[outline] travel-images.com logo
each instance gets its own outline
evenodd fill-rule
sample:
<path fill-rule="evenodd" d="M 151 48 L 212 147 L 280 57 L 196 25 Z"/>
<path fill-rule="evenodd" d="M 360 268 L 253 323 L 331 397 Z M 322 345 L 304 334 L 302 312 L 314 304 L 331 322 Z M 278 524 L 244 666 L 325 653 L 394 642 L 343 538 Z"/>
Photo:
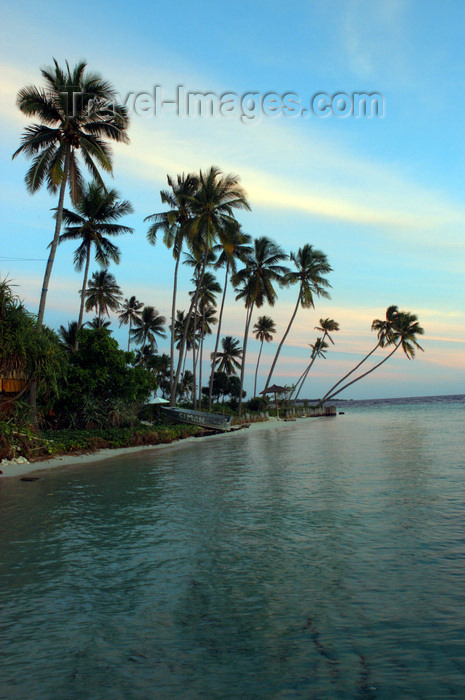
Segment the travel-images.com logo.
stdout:
<path fill-rule="evenodd" d="M 174 96 L 165 98 L 163 87 L 156 84 L 151 92 L 129 92 L 125 95 L 117 94 L 113 103 L 103 102 L 110 109 L 116 105 L 125 107 L 127 111 L 141 117 L 160 117 L 164 115 L 193 118 L 197 117 L 221 117 L 238 118 L 244 123 L 254 123 L 259 121 L 262 116 L 269 117 L 307 118 L 311 117 L 324 118 L 332 117 L 341 118 L 383 118 L 385 114 L 385 105 L 383 96 L 378 92 L 368 93 L 355 92 L 351 94 L 339 92 L 332 95 L 322 92 L 317 93 L 305 101 L 296 93 L 289 92 L 281 95 L 271 92 L 264 94 L 256 92 L 246 92 L 241 95 L 233 92 L 226 92 L 219 95 L 211 92 L 188 91 L 183 85 L 177 86 Z M 91 110 L 94 105 L 102 106 L 102 100 L 86 96 L 87 109 Z M 75 92 L 73 96 L 73 103 L 80 93 Z"/>

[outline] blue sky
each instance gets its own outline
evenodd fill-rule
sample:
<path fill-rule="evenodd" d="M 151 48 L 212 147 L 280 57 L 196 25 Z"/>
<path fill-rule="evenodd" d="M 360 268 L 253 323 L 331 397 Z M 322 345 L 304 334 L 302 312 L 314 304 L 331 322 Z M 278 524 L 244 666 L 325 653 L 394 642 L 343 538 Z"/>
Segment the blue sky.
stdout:
<path fill-rule="evenodd" d="M 228 6 L 215 2 L 189 2 L 65 3 L 53 1 L 46 3 L 18 2 L 3 11 L 4 39 L 0 53 L 2 77 L 2 247 L 0 272 L 14 279 L 29 308 L 36 312 L 45 262 L 45 250 L 54 232 L 50 209 L 57 203 L 45 190 L 30 197 L 24 187 L 25 158 L 10 159 L 27 121 L 17 110 L 14 97 L 21 86 L 41 83 L 39 68 L 56 60 L 73 63 L 82 58 L 113 83 L 120 94 L 150 92 L 159 84 L 168 100 L 180 83 L 191 92 L 298 94 L 305 105 L 315 93 L 377 92 L 384 96 L 384 118 L 263 116 L 251 125 L 236 117 L 179 117 L 168 109 L 158 116 L 132 114 L 130 131 L 131 145 L 114 148 L 114 185 L 136 210 L 125 222 L 136 229 L 134 235 L 120 240 L 122 263 L 113 271 L 126 296 L 134 295 L 169 316 L 173 261 L 160 240 L 155 248 L 147 245 L 145 216 L 162 209 L 159 194 L 168 174 L 216 166 L 240 176 L 253 210 L 239 216 L 244 230 L 254 236 L 268 235 L 290 252 L 307 242 L 325 251 L 333 268 L 331 300 L 316 303 L 316 310 L 300 310 L 277 367 L 275 381 L 289 383 L 303 371 L 319 318 L 329 316 L 340 322 L 341 330 L 326 360 L 316 364 L 303 396 L 319 396 L 376 343 L 369 326 L 391 303 L 417 314 L 425 330 L 422 352 L 412 363 L 400 355 L 342 396 L 348 398 L 465 393 L 464 304 L 465 212 L 464 189 L 465 172 L 464 109 L 465 56 L 463 49 L 464 4 L 459 0 L 438 2 L 398 0 L 382 3 L 358 0 L 323 2 L 238 2 Z M 54 328 L 77 317 L 80 276 L 72 268 L 73 244 L 59 248 L 47 303 L 46 322 Z M 295 303 L 295 290 L 280 291 L 277 306 L 261 310 L 276 320 L 278 342 Z M 228 297 L 224 331 L 240 339 L 243 329 L 244 309 Z M 191 271 L 183 268 L 179 306 L 185 309 Z M 250 342 L 247 361 L 250 378 L 257 357 L 258 343 Z M 267 371 L 277 342 L 264 348 L 262 374 Z M 114 325 L 115 336 L 124 345 L 126 331 Z"/>

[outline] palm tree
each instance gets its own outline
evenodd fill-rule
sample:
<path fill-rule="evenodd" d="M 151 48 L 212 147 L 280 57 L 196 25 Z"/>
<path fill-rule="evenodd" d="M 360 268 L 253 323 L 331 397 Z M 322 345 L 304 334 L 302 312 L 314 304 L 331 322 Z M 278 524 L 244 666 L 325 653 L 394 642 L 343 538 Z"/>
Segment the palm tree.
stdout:
<path fill-rule="evenodd" d="M 243 346 L 240 389 L 239 396 L 239 416 L 241 413 L 243 386 L 244 380 L 247 343 L 249 329 L 254 307 L 260 308 L 266 302 L 273 307 L 277 296 L 273 283 L 282 284 L 289 270 L 279 263 L 288 257 L 281 248 L 267 237 L 261 237 L 254 240 L 253 251 L 246 259 L 246 266 L 235 274 L 232 279 L 234 286 L 239 289 L 236 299 L 243 299 L 246 309 L 246 316 Z"/>
<path fill-rule="evenodd" d="M 182 250 L 185 238 L 189 235 L 189 228 L 192 220 L 191 205 L 192 199 L 197 191 L 199 182 L 197 176 L 192 174 L 184 175 L 177 175 L 176 180 L 167 175 L 168 184 L 172 191 L 162 190 L 160 194 L 162 202 L 170 207 L 169 211 L 148 216 L 143 220 L 153 222 L 147 233 L 147 240 L 155 246 L 158 231 L 162 230 L 164 234 L 164 243 L 168 248 L 172 248 L 175 262 L 170 330 L 171 328 L 170 357 L 170 390 L 173 394 L 174 370 L 175 324 L 178 269 Z"/>
<path fill-rule="evenodd" d="M 197 305 L 199 290 L 202 283 L 208 261 L 208 253 L 217 239 L 226 248 L 228 244 L 227 228 L 235 224 L 234 210 L 239 209 L 251 210 L 245 194 L 239 183 L 239 178 L 234 175 L 223 175 L 219 169 L 213 166 L 205 174 L 200 170 L 199 179 L 199 187 L 191 202 L 191 206 L 193 218 L 189 226 L 189 246 L 194 257 L 198 260 L 202 260 L 202 265 L 198 279 L 197 287 L 193 296 L 187 316 L 188 320 L 181 345 L 182 351 L 188 330 L 190 318 Z M 178 362 L 170 404 L 174 405 L 177 385 L 181 368 L 181 361 Z"/>
<path fill-rule="evenodd" d="M 323 332 L 322 342 L 327 338 L 334 346 L 334 342 L 330 336 L 330 332 L 338 332 L 340 329 L 339 323 L 332 319 L 326 318 L 320 318 L 320 325 L 315 327 L 316 330 Z"/>
<path fill-rule="evenodd" d="M 331 286 L 324 276 L 332 270 L 325 255 L 322 251 L 315 249 L 309 243 L 298 249 L 297 254 L 291 253 L 290 258 L 294 263 L 297 269 L 288 273 L 285 282 L 289 284 L 299 284 L 299 290 L 296 305 L 286 330 L 280 342 L 270 369 L 264 390 L 266 392 L 271 380 L 281 350 L 293 323 L 299 307 L 306 308 L 314 308 L 314 296 L 329 298 L 326 288 Z"/>
<path fill-rule="evenodd" d="M 375 365 L 370 369 L 344 385 L 335 391 L 330 390 L 320 402 L 321 406 L 327 399 L 328 401 L 351 385 L 371 373 L 385 362 L 401 347 L 408 359 L 413 359 L 415 356 L 416 349 L 424 350 L 416 340 L 416 335 L 424 335 L 424 329 L 419 325 L 417 315 L 402 311 L 395 313 L 390 324 L 386 328 L 386 322 L 375 320 L 372 325 L 372 330 L 378 329 L 378 337 L 382 336 L 384 338 L 382 346 L 394 345 L 394 349 L 382 360 Z M 389 307 L 388 310 L 394 308 L 398 307 Z M 354 371 L 353 369 L 346 377 Z M 378 342 L 378 347 L 382 344 Z"/>
<path fill-rule="evenodd" d="M 111 322 L 102 320 L 100 317 L 96 316 L 90 321 L 89 321 L 83 325 L 87 325 L 90 329 L 95 330 L 104 329 L 108 331 L 108 333 L 113 333 L 109 329 L 111 325 Z"/>
<path fill-rule="evenodd" d="M 329 344 L 322 338 L 317 338 L 314 344 L 309 344 L 312 349 L 310 362 L 300 377 L 293 391 L 298 390 L 294 399 L 294 404 L 296 403 L 301 390 L 310 371 L 317 357 L 325 358 L 326 351 L 329 347 Z"/>
<path fill-rule="evenodd" d="M 103 268 L 107 268 L 111 262 L 120 263 L 120 250 L 106 237 L 121 235 L 127 233 L 133 233 L 133 229 L 114 222 L 133 211 L 132 205 L 126 200 L 118 201 L 119 195 L 115 189 L 106 190 L 95 181 L 84 187 L 82 195 L 77 203 L 74 211 L 63 208 L 63 221 L 67 226 L 64 233 L 59 236 L 59 244 L 68 240 L 82 240 L 74 255 L 74 265 L 76 270 L 80 272 L 84 266 L 84 275 L 81 293 L 81 301 L 77 329 L 81 329 L 84 311 L 87 282 L 92 248 L 94 248 L 96 262 Z"/>
<path fill-rule="evenodd" d="M 259 317 L 253 328 L 255 338 L 261 342 L 255 373 L 254 392 L 254 398 L 256 394 L 258 370 L 263 346 L 264 341 L 270 342 L 274 339 L 272 333 L 276 333 L 276 327 L 272 318 L 265 315 Z"/>
<path fill-rule="evenodd" d="M 60 325 L 58 333 L 60 339 L 64 346 L 70 353 L 74 352 L 76 348 L 77 338 L 77 321 L 69 322 L 67 329 L 64 325 Z"/>
<path fill-rule="evenodd" d="M 136 320 L 140 318 L 142 307 L 143 309 L 144 304 L 136 299 L 134 295 L 127 299 L 125 299 L 121 306 L 120 310 L 118 314 L 120 321 L 119 326 L 124 325 L 129 325 L 128 340 L 128 351 L 129 353 L 132 326 Z"/>
<path fill-rule="evenodd" d="M 193 317 L 191 317 L 185 343 L 183 352 L 181 354 L 181 346 L 184 335 L 184 331 L 187 324 L 187 316 L 185 312 L 178 310 L 176 313 L 175 328 L 174 336 L 176 345 L 175 346 L 179 353 L 179 360 L 183 362 L 183 367 L 182 371 L 184 374 L 187 356 L 188 352 L 198 345 L 198 337 L 194 336 L 194 328 Z"/>
<path fill-rule="evenodd" d="M 215 264 L 215 269 L 225 267 L 225 278 L 222 298 L 218 320 L 218 326 L 214 350 L 212 358 L 212 365 L 209 386 L 208 407 L 211 411 L 213 385 L 216 360 L 216 355 L 218 351 L 224 307 L 229 276 L 231 274 L 235 274 L 237 270 L 237 261 L 245 262 L 247 256 L 252 253 L 252 248 L 250 244 L 252 240 L 251 236 L 242 232 L 239 225 L 232 225 L 225 228 L 225 234 L 229 240 L 227 247 L 220 244 L 213 247 L 214 252 L 219 254 L 218 259 Z"/>
<path fill-rule="evenodd" d="M 86 72 L 86 62 L 79 62 L 71 71 L 68 62 L 64 71 L 54 59 L 54 66 L 40 69 L 45 82 L 45 87 L 28 86 L 21 89 L 17 97 L 17 106 L 26 116 L 37 117 L 40 122 L 26 127 L 21 139 L 21 145 L 13 155 L 13 159 L 22 152 L 33 161 L 25 176 L 27 190 L 34 194 L 45 182 L 49 191 L 54 194 L 59 190 L 58 204 L 55 211 L 55 230 L 46 267 L 38 312 L 38 326 L 42 326 L 49 283 L 61 229 L 65 191 L 68 184 L 72 203 L 77 206 L 82 190 L 83 180 L 77 156 L 79 154 L 95 180 L 103 186 L 99 169 L 112 173 L 111 153 L 105 139 L 128 143 L 127 129 L 129 121 L 126 108 L 115 104 L 116 96 L 114 88 L 98 74 Z"/>
<path fill-rule="evenodd" d="M 229 377 L 232 375 L 236 375 L 236 370 L 240 369 L 242 357 L 242 350 L 240 347 L 240 341 L 235 339 L 231 336 L 226 336 L 221 340 L 222 352 L 218 352 L 216 358 L 216 372 L 224 372 Z"/>
<path fill-rule="evenodd" d="M 199 357 L 199 388 L 201 392 L 202 382 L 202 370 L 203 344 L 204 338 L 207 333 L 207 328 L 211 332 L 211 323 L 216 323 L 215 313 L 216 309 L 216 294 L 221 293 L 221 287 L 212 273 L 205 271 L 202 283 L 199 288 L 197 313 L 194 313 L 194 320 L 198 317 L 200 322 L 199 335 L 200 340 Z M 196 378 L 197 358 L 194 362 L 193 375 L 194 373 L 194 386 Z M 206 315 L 208 311 L 210 321 L 210 325 L 206 326 Z M 196 406 L 196 399 L 194 399 L 194 409 Z M 200 403 L 201 401 L 201 394 L 200 392 Z"/>
<path fill-rule="evenodd" d="M 214 292 L 208 297 L 207 286 L 213 284 L 217 286 L 216 291 L 222 292 L 212 273 L 204 272 L 202 285 L 199 282 L 203 265 L 203 260 L 206 256 L 206 265 L 211 265 L 215 262 L 216 257 L 212 249 L 203 254 L 198 257 L 186 252 L 183 264 L 188 265 L 194 268 L 194 275 L 191 281 L 194 285 L 194 290 L 188 293 L 193 298 L 197 291 L 198 301 L 192 313 L 191 320 L 193 324 L 193 335 L 200 340 L 192 349 L 193 353 L 193 369 L 194 385 L 193 404 L 194 410 L 196 407 L 197 395 L 196 391 L 197 385 L 196 378 L 197 356 L 196 349 L 201 343 L 201 333 L 197 328 L 197 322 L 202 320 L 199 311 L 199 303 L 203 288 L 204 297 L 206 304 L 210 300 L 215 302 L 216 307 L 216 299 Z"/>
<path fill-rule="evenodd" d="M 377 331 L 378 341 L 372 350 L 345 375 L 335 384 L 330 389 L 321 400 L 322 405 L 331 393 L 363 364 L 369 357 L 375 353 L 378 348 L 382 348 L 391 343 L 393 335 L 393 325 L 398 314 L 398 307 L 395 305 L 391 305 L 386 309 L 385 319 L 375 319 L 372 323 L 371 330 Z M 322 319 L 320 319 L 320 325 L 322 325 Z"/>
<path fill-rule="evenodd" d="M 166 338 L 166 334 L 163 327 L 166 323 L 166 318 L 160 315 L 156 309 L 152 306 L 145 306 L 139 318 L 135 319 L 134 324 L 135 327 L 131 330 L 132 338 L 135 342 L 143 347 L 148 345 L 156 351 L 157 347 L 156 337 Z"/>
<path fill-rule="evenodd" d="M 98 318 L 98 327 L 101 327 L 103 313 L 109 316 L 109 311 L 116 311 L 119 309 L 120 299 L 122 295 L 121 290 L 113 275 L 106 270 L 94 272 L 88 285 L 86 292 L 85 310 L 89 311 L 93 309 L 97 312 Z"/>
<path fill-rule="evenodd" d="M 142 365 L 147 368 L 152 367 L 156 361 L 157 355 L 153 347 L 149 345 L 145 345 L 135 351 L 135 365 Z"/>

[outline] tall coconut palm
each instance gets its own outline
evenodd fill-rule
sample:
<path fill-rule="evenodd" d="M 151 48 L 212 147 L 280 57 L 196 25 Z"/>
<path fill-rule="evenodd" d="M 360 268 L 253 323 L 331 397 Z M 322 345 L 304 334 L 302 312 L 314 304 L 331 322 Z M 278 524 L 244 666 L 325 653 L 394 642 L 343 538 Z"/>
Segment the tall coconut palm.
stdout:
<path fill-rule="evenodd" d="M 142 311 L 139 318 L 135 319 L 134 323 L 134 327 L 131 332 L 132 338 L 135 342 L 143 347 L 148 345 L 156 351 L 157 347 L 156 337 L 166 338 L 166 333 L 164 327 L 166 323 L 166 318 L 160 315 L 156 309 L 152 306 L 145 306 Z"/>
<path fill-rule="evenodd" d="M 314 328 L 317 330 L 323 332 L 322 342 L 327 338 L 333 345 L 334 343 L 330 335 L 331 332 L 338 332 L 340 329 L 339 323 L 329 318 L 320 318 L 319 325 Z"/>
<path fill-rule="evenodd" d="M 296 305 L 286 330 L 280 342 L 270 369 L 264 390 L 266 392 L 271 381 L 272 376 L 283 345 L 287 337 L 297 313 L 299 306 L 303 308 L 314 308 L 314 296 L 329 298 L 327 288 L 331 286 L 324 276 L 332 270 L 328 262 L 327 257 L 323 252 L 314 248 L 311 244 L 306 244 L 295 253 L 289 255 L 297 270 L 288 272 L 285 280 L 287 284 L 299 284 L 299 290 Z"/>
<path fill-rule="evenodd" d="M 184 374 L 188 352 L 198 345 L 198 337 L 194 335 L 194 329 L 193 316 L 190 320 L 183 351 L 181 353 L 181 346 L 184 336 L 184 332 L 187 322 L 187 314 L 183 311 L 178 310 L 176 313 L 175 328 L 175 346 L 179 353 L 179 358 L 183 365 L 182 371 Z"/>
<path fill-rule="evenodd" d="M 211 325 L 218 323 L 215 316 L 216 310 L 216 295 L 222 292 L 221 287 L 212 273 L 207 271 L 204 275 L 202 284 L 200 285 L 198 299 L 198 314 L 200 321 L 200 327 L 199 332 L 200 338 L 199 361 L 199 398 L 200 404 L 202 397 L 201 393 L 202 385 L 202 376 L 203 344 L 205 335 L 211 334 Z M 194 377 L 196 377 L 196 372 L 194 368 Z M 206 320 L 208 313 L 209 323 Z"/>
<path fill-rule="evenodd" d="M 241 416 L 243 386 L 245 373 L 245 364 L 248 334 L 254 307 L 260 308 L 266 301 L 270 306 L 274 306 L 277 296 L 273 283 L 283 284 L 284 279 L 289 272 L 288 268 L 280 264 L 287 256 L 281 248 L 267 237 L 261 237 L 254 240 L 252 253 L 247 257 L 245 267 L 237 272 L 232 279 L 234 286 L 239 290 L 236 299 L 242 299 L 246 308 L 246 317 L 244 335 L 241 374 L 241 379 L 238 411 Z"/>
<path fill-rule="evenodd" d="M 300 377 L 293 391 L 297 390 L 297 392 L 294 399 L 294 403 L 296 403 L 304 383 L 315 361 L 319 357 L 325 359 L 325 354 L 330 345 L 322 338 L 317 338 L 314 344 L 309 344 L 312 349 L 310 362 Z"/>
<path fill-rule="evenodd" d="M 200 170 L 199 179 L 199 187 L 191 202 L 193 218 L 189 228 L 189 244 L 191 251 L 196 258 L 203 261 L 196 289 L 187 315 L 188 321 L 184 332 L 187 336 L 189 319 L 197 305 L 199 290 L 208 261 L 208 253 L 217 240 L 227 248 L 228 241 L 226 230 L 237 221 L 234 216 L 235 209 L 250 209 L 245 193 L 239 183 L 239 178 L 234 175 L 223 175 L 219 169 L 213 166 L 205 173 Z M 178 361 L 171 401 L 174 406 L 177 385 L 182 363 Z M 185 335 L 181 344 L 181 350 L 185 343 Z"/>
<path fill-rule="evenodd" d="M 106 190 L 98 183 L 94 181 L 84 187 L 81 197 L 77 203 L 74 211 L 63 208 L 63 220 L 66 225 L 65 232 L 59 236 L 59 243 L 70 240 L 82 240 L 74 255 L 74 265 L 76 270 L 80 272 L 84 266 L 84 275 L 81 293 L 81 301 L 77 328 L 77 332 L 81 328 L 83 318 L 88 275 L 92 250 L 94 250 L 96 262 L 103 268 L 107 268 L 111 262 L 120 263 L 120 250 L 109 240 L 108 236 L 117 236 L 128 233 L 133 233 L 133 229 L 115 222 L 122 217 L 134 211 L 132 205 L 126 200 L 120 201 L 118 192 L 114 189 Z"/>
<path fill-rule="evenodd" d="M 385 333 L 385 337 L 384 346 L 394 345 L 394 349 L 382 360 L 376 364 L 370 369 L 344 385 L 335 391 L 330 390 L 320 402 L 320 406 L 325 401 L 333 398 L 351 385 L 370 374 L 383 364 L 400 348 L 401 348 L 408 359 L 413 359 L 416 353 L 416 349 L 423 351 L 416 338 L 416 336 L 424 334 L 424 330 L 419 324 L 417 316 L 409 312 L 405 312 L 401 311 L 396 313 L 388 329 L 379 327 L 379 333 Z M 376 330 L 378 322 L 384 325 L 384 322 L 375 321 L 372 325 L 372 329 Z"/>
<path fill-rule="evenodd" d="M 217 353 L 216 360 L 216 372 L 224 372 L 229 377 L 236 374 L 242 363 L 242 350 L 240 347 L 240 341 L 235 339 L 231 336 L 226 336 L 221 340 L 222 351 Z"/>
<path fill-rule="evenodd" d="M 198 188 L 199 181 L 197 176 L 192 174 L 185 175 L 177 175 L 176 180 L 167 175 L 168 184 L 172 191 L 162 190 L 160 194 L 162 203 L 166 204 L 170 207 L 169 211 L 155 214 L 148 216 L 143 220 L 152 222 L 147 233 L 147 240 L 155 246 L 158 231 L 164 231 L 164 243 L 168 248 L 172 248 L 175 261 L 170 331 L 170 389 L 173 394 L 174 370 L 175 329 L 176 311 L 177 285 L 179 263 L 184 241 L 189 234 L 189 230 L 192 219 L 191 202 Z"/>
<path fill-rule="evenodd" d="M 371 330 L 377 332 L 378 341 L 371 351 L 335 384 L 330 388 L 321 401 L 322 404 L 336 388 L 341 384 L 352 374 L 371 356 L 375 353 L 378 348 L 382 348 L 391 343 L 393 336 L 393 325 L 399 312 L 397 305 L 392 305 L 387 308 L 384 319 L 375 319 L 372 323 Z M 320 326 L 322 321 L 320 318 Z"/>
<path fill-rule="evenodd" d="M 268 343 L 274 339 L 272 334 L 276 332 L 276 327 L 272 318 L 265 315 L 259 317 L 253 328 L 253 331 L 256 339 L 260 341 L 260 348 L 256 366 L 254 388 L 254 398 L 256 395 L 258 371 L 264 341 Z"/>
<path fill-rule="evenodd" d="M 202 401 L 202 370 L 203 366 L 204 344 L 205 336 L 213 334 L 213 326 L 218 323 L 218 319 L 216 315 L 216 310 L 215 306 L 208 304 L 204 304 L 201 300 L 199 303 L 199 314 L 200 318 L 199 335 L 200 339 L 199 360 L 198 364 L 199 366 L 199 393 L 198 391 L 200 405 Z"/>
<path fill-rule="evenodd" d="M 142 308 L 145 307 L 143 303 L 137 300 L 133 294 L 129 299 L 125 299 L 120 308 L 118 315 L 120 321 L 119 326 L 125 325 L 129 325 L 128 340 L 128 353 L 130 349 L 131 334 L 132 326 L 136 320 L 140 318 Z"/>
<path fill-rule="evenodd" d="M 101 328 L 102 316 L 105 314 L 109 316 L 109 311 L 116 311 L 119 309 L 120 301 L 122 295 L 121 290 L 113 275 L 106 270 L 93 272 L 86 291 L 85 311 L 89 311 L 93 309 L 97 312 L 98 323 Z"/>
<path fill-rule="evenodd" d="M 237 270 L 237 261 L 245 262 L 246 258 L 252 253 L 252 248 L 250 244 L 252 240 L 251 236 L 242 232 L 239 225 L 234 225 L 225 227 L 225 234 L 228 238 L 229 242 L 227 246 L 220 244 L 215 245 L 213 251 L 218 254 L 218 258 L 215 264 L 215 269 L 225 267 L 225 276 L 222 299 L 218 319 L 218 325 L 214 350 L 212 358 L 212 363 L 209 387 L 208 407 L 211 411 L 213 385 L 216 360 L 220 338 L 222 321 L 227 288 L 230 274 L 234 275 Z"/>
<path fill-rule="evenodd" d="M 191 281 L 195 288 L 188 294 L 193 298 L 197 293 L 197 305 L 193 308 L 192 313 L 191 320 L 193 324 L 193 336 L 199 339 L 199 343 L 194 345 L 192 349 L 193 355 L 193 367 L 194 387 L 193 402 L 194 410 L 196 407 L 197 395 L 196 391 L 197 387 L 197 375 L 196 371 L 197 365 L 197 355 L 196 350 L 201 340 L 202 335 L 198 328 L 198 323 L 202 321 L 199 311 L 201 295 L 203 289 L 204 299 L 205 302 L 214 301 L 216 307 L 216 299 L 214 290 L 209 296 L 208 286 L 212 284 L 217 285 L 220 292 L 222 291 L 212 273 L 204 271 L 203 276 L 203 283 L 199 282 L 204 263 L 204 258 L 206 258 L 206 266 L 211 265 L 215 262 L 216 258 L 214 251 L 209 249 L 205 254 L 195 255 L 188 253 L 185 254 L 184 264 L 194 268 L 194 275 Z"/>
<path fill-rule="evenodd" d="M 61 229 L 65 192 L 68 184 L 72 203 L 77 206 L 82 190 L 83 180 L 78 158 L 79 154 L 94 179 L 103 186 L 99 169 L 112 173 L 111 153 L 106 140 L 128 143 L 127 129 L 129 121 L 126 108 L 116 104 L 116 93 L 113 87 L 96 73 L 86 72 L 86 62 L 79 62 L 72 70 L 66 62 L 66 69 L 62 69 L 54 59 L 54 66 L 40 69 L 45 82 L 45 87 L 28 86 L 21 89 L 17 97 L 17 106 L 25 116 L 38 118 L 39 122 L 25 128 L 20 145 L 13 155 L 14 159 L 20 152 L 33 159 L 25 178 L 26 186 L 30 193 L 34 193 L 45 183 L 52 194 L 59 193 L 55 217 L 55 229 L 43 282 L 38 314 L 38 326 L 42 326 L 49 283 Z"/>

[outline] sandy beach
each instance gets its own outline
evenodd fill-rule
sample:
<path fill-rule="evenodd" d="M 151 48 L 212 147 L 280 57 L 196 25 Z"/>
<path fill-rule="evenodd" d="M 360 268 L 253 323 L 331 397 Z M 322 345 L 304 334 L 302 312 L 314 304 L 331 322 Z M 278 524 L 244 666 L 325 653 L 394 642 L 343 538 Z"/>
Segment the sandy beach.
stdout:
<path fill-rule="evenodd" d="M 0 479 L 7 478 L 17 478 L 34 473 L 34 477 L 40 477 L 52 469 L 83 467 L 124 455 L 142 452 L 153 453 L 162 450 L 172 450 L 182 448 L 189 444 L 207 440 L 230 439 L 241 435 L 244 431 L 233 431 L 233 432 L 194 438 L 193 437 L 162 444 L 150 446 L 143 446 L 109 449 L 103 449 L 92 453 L 63 455 L 54 457 L 50 459 L 29 463 L 18 463 L 12 462 L 0 465 Z M 253 430 L 280 429 L 292 426 L 292 422 L 271 418 L 266 422 L 251 423 L 247 430 Z"/>

